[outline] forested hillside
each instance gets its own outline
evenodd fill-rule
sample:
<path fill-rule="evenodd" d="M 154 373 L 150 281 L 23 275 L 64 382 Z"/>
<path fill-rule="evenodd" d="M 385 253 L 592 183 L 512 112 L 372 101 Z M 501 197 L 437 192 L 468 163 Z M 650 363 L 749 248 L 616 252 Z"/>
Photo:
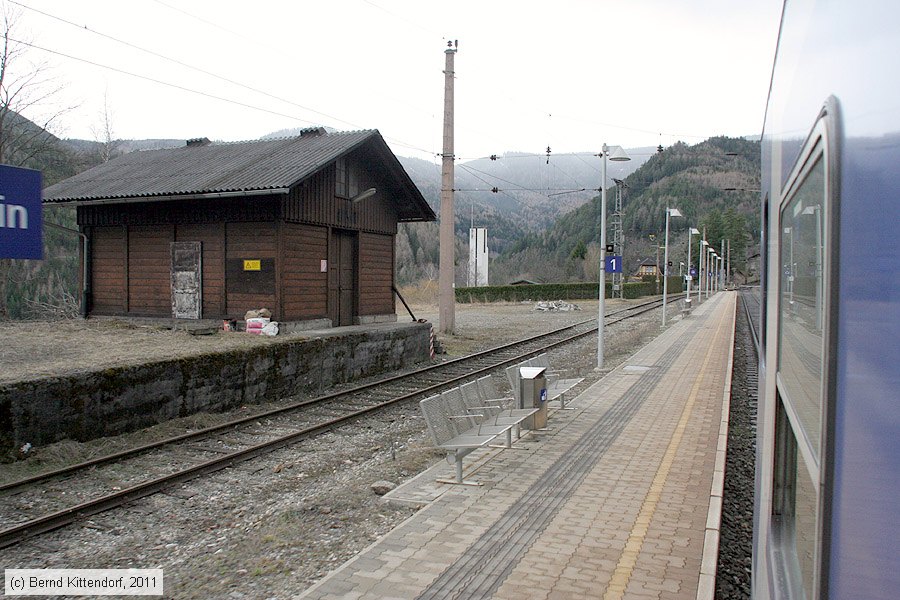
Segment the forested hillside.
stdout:
<path fill-rule="evenodd" d="M 719 251 L 723 239 L 730 240 L 734 266 L 741 272 L 748 272 L 747 256 L 758 253 L 759 225 L 759 143 L 742 139 L 718 137 L 690 147 L 679 143 L 653 156 L 636 171 L 624 179 L 626 186 L 623 208 L 623 227 L 625 234 L 625 268 L 627 273 L 635 272 L 640 261 L 648 258 L 656 261 L 657 246 L 663 243 L 666 207 L 678 208 L 684 217 L 670 219 L 670 259 L 677 270 L 678 262 L 686 262 L 688 227 L 706 228 L 707 239 Z M 545 281 L 597 279 L 599 255 L 600 198 L 598 194 L 589 202 L 563 216 L 543 232 L 530 232 L 493 261 L 491 276 L 499 278 L 497 282 L 520 277 Z M 612 189 L 608 199 L 608 216 L 613 210 Z"/>
<path fill-rule="evenodd" d="M 455 170 L 455 212 L 457 285 L 464 286 L 469 226 L 487 227 L 491 252 L 491 284 L 503 284 L 520 277 L 548 282 L 597 280 L 600 159 L 589 154 L 535 155 L 511 153 L 500 156 L 459 163 Z M 610 177 L 623 178 L 627 186 L 624 208 L 626 270 L 634 271 L 641 259 L 655 257 L 657 241 L 662 242 L 665 206 L 677 207 L 686 217 L 671 219 L 671 261 L 685 261 L 688 226 L 706 227 L 708 240 L 718 249 L 721 239 L 730 239 L 737 268 L 747 272 L 744 257 L 757 251 L 758 227 L 758 194 L 752 190 L 758 188 L 759 144 L 741 139 L 715 138 L 694 146 L 677 144 L 658 154 L 654 149 L 629 150 L 634 159 L 626 163 L 610 163 Z M 10 318 L 73 314 L 77 310 L 78 235 L 68 231 L 45 227 L 45 261 L 4 261 L 8 274 L 6 296 Z M 20 155 L 20 166 L 42 170 L 46 186 L 126 151 L 177 146 L 182 140 L 121 140 L 104 143 L 81 140 L 59 140 L 17 115 L 16 125 L 42 144 L 41 151 Z M 438 223 L 401 224 L 396 241 L 397 283 L 403 286 L 438 277 Z M 408 173 L 438 214 L 440 209 L 440 165 L 435 162 L 399 157 Z M 45 207 L 44 221 L 75 229 L 74 208 Z"/>
<path fill-rule="evenodd" d="M 579 153 L 540 155 L 511 152 L 499 156 L 459 162 L 455 165 L 454 206 L 455 213 L 457 285 L 464 285 L 469 227 L 473 226 L 487 228 L 489 246 L 492 256 L 505 254 L 527 236 L 542 233 L 561 216 L 590 201 L 599 192 L 601 160 L 589 152 Z M 397 239 L 398 283 L 402 285 L 412 284 L 424 278 L 436 278 L 438 261 L 438 224 L 401 224 Z M 403 166 L 436 213 L 440 213 L 441 168 L 439 163 L 414 158 L 398 157 Z M 609 163 L 609 177 L 624 178 L 639 168 L 655 150 L 648 148 L 629 150 L 633 159 L 623 163 Z M 506 274 L 497 280 L 492 273 L 491 282 L 505 283 Z"/>

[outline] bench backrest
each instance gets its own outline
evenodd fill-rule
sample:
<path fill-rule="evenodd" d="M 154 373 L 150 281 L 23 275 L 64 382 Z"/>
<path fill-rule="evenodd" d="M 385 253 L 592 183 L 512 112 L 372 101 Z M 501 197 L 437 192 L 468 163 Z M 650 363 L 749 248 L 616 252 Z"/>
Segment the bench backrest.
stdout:
<path fill-rule="evenodd" d="M 519 369 L 521 364 L 506 367 L 506 375 L 512 389 L 513 396 L 518 404 L 521 386 Z"/>
<path fill-rule="evenodd" d="M 500 406 L 489 406 L 479 391 L 476 381 L 471 381 L 460 386 L 459 390 L 466 406 L 471 412 L 484 414 L 486 418 L 492 416 L 499 412 Z M 483 422 L 484 418 L 479 419 Z"/>
<path fill-rule="evenodd" d="M 496 382 L 493 376 L 487 375 L 476 380 L 477 388 L 482 400 L 510 400 L 512 396 L 501 393 L 497 386 Z"/>
<path fill-rule="evenodd" d="M 445 402 L 439 394 L 420 400 L 420 409 L 425 419 L 431 437 L 436 446 L 440 446 L 458 435 L 450 417 L 451 414 L 447 407 Z"/>
<path fill-rule="evenodd" d="M 453 418 L 451 418 L 451 425 L 458 435 L 479 424 L 480 419 L 469 410 L 464 401 L 459 388 L 453 388 L 441 393 L 441 397 L 449 413 Z"/>

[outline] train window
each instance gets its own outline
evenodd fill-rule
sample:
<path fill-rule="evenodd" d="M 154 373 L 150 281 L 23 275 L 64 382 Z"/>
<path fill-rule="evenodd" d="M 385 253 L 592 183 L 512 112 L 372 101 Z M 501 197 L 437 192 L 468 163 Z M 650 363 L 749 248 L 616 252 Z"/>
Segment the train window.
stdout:
<path fill-rule="evenodd" d="M 790 591 L 790 598 L 813 598 L 818 514 L 817 487 L 798 448 L 797 440 L 779 396 L 776 417 L 775 481 L 773 505 L 775 532 L 777 543 L 781 550 L 780 577 Z"/>
<path fill-rule="evenodd" d="M 824 244 L 823 213 L 826 201 L 826 194 L 824 161 L 820 154 L 805 172 L 803 179 L 783 206 L 780 223 L 780 245 L 781 267 L 778 372 L 784 394 L 793 410 L 798 426 L 818 464 L 822 421 L 822 397 L 824 345 L 823 340 L 823 325 L 825 316 L 824 295 Z"/>
<path fill-rule="evenodd" d="M 781 196 L 777 212 L 770 213 L 770 234 L 778 240 L 769 256 L 769 277 L 766 282 L 776 301 L 775 328 L 771 331 L 775 344 L 775 438 L 772 477 L 772 561 L 780 576 L 785 598 L 817 598 L 822 581 L 827 579 L 827 561 L 823 559 L 824 514 L 829 508 L 821 494 L 829 453 L 823 434 L 831 412 L 829 402 L 829 336 L 834 335 L 828 319 L 831 289 L 829 284 L 831 264 L 829 250 L 837 238 L 832 234 L 830 215 L 837 203 L 838 148 L 836 135 L 838 114 L 836 100 L 829 98 L 802 150 Z"/>

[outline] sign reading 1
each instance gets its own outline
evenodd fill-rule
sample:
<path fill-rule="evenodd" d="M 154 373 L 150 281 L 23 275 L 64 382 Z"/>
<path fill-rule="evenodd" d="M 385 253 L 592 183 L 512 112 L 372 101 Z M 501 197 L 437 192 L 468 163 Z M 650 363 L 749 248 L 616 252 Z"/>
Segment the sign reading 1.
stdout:
<path fill-rule="evenodd" d="M 617 255 L 606 255 L 605 260 L 605 271 L 608 273 L 622 273 L 622 257 Z"/>

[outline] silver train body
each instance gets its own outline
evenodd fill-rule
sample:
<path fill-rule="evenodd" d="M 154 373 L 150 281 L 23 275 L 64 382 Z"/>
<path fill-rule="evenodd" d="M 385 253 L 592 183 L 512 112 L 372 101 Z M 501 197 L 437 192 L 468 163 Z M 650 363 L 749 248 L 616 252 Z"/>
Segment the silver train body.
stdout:
<path fill-rule="evenodd" d="M 753 597 L 759 599 L 900 599 L 900 4 L 892 0 L 785 0 L 762 137 L 762 326 L 754 528 Z"/>

